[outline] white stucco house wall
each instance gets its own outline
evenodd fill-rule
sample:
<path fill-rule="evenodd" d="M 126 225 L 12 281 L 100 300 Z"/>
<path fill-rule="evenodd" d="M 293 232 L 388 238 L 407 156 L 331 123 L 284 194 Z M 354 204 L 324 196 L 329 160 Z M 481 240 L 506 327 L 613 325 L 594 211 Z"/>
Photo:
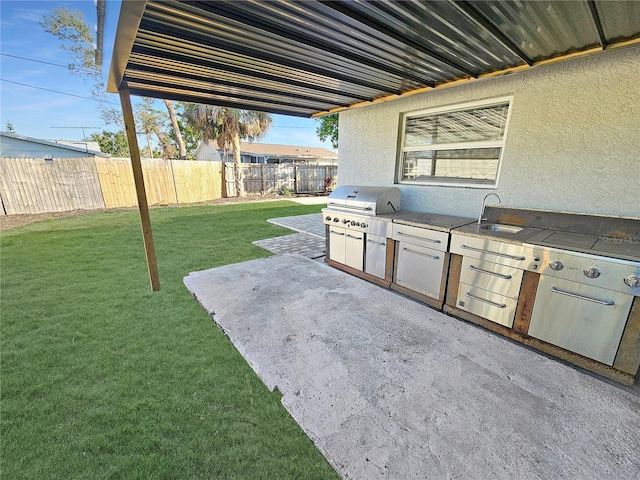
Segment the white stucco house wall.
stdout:
<path fill-rule="evenodd" d="M 57 140 L 48 140 L 33 138 L 2 131 L 0 134 L 0 154 L 2 157 L 15 158 L 80 158 L 103 157 L 110 157 L 110 154 L 102 153 L 97 142 L 88 142 Z"/>
<path fill-rule="evenodd" d="M 341 184 L 396 186 L 401 190 L 404 210 L 474 217 L 478 215 L 483 197 L 492 191 L 500 195 L 503 206 L 619 216 L 640 217 L 640 45 L 543 66 L 505 76 L 471 81 L 341 112 L 339 121 L 340 153 L 339 177 Z M 460 105 L 503 97 L 510 98 L 511 108 L 498 176 L 495 186 L 476 186 L 418 185 L 403 183 L 398 172 L 404 113 Z"/>

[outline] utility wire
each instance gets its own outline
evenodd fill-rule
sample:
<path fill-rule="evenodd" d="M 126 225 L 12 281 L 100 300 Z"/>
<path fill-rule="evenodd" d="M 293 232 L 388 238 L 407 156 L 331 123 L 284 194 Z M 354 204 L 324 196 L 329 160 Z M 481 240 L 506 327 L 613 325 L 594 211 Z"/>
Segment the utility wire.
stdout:
<path fill-rule="evenodd" d="M 99 102 L 101 101 L 98 99 L 73 94 L 59 91 L 31 85 L 0 78 L 1 81 L 22 86 L 46 91 L 50 92 L 69 96 L 84 99 Z M 102 101 L 105 103 L 113 105 L 118 105 L 116 102 Z"/>
<path fill-rule="evenodd" d="M 69 65 L 65 65 L 34 59 L 29 58 L 5 53 L 0 53 L 1 56 L 4 56 L 22 60 L 53 66 L 60 67 L 70 70 Z M 95 74 L 96 70 L 85 69 L 81 68 L 74 68 L 70 69 L 74 71 L 80 71 Z"/>

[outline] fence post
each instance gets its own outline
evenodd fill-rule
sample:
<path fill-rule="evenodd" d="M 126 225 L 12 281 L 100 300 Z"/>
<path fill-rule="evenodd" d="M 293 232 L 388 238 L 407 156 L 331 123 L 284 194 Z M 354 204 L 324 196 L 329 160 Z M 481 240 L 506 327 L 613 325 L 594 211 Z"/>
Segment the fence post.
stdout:
<path fill-rule="evenodd" d="M 175 177 L 173 165 L 174 160 L 170 159 L 169 159 L 171 171 L 171 173 L 174 189 L 176 201 L 176 204 L 180 204 L 179 197 L 178 199 L 178 194 Z"/>
<path fill-rule="evenodd" d="M 260 164 L 261 168 L 260 167 L 261 177 L 261 191 L 262 195 L 265 195 L 266 193 L 266 186 L 265 171 L 264 164 Z"/>
<path fill-rule="evenodd" d="M 221 179 L 222 183 L 221 188 L 221 194 L 223 198 L 228 198 L 228 193 L 226 175 L 226 166 L 224 161 L 221 161 Z"/>
<path fill-rule="evenodd" d="M 298 178 L 298 174 L 299 174 L 298 170 L 298 166 L 294 164 L 294 191 L 297 195 L 298 191 L 298 184 L 299 186 Z"/>

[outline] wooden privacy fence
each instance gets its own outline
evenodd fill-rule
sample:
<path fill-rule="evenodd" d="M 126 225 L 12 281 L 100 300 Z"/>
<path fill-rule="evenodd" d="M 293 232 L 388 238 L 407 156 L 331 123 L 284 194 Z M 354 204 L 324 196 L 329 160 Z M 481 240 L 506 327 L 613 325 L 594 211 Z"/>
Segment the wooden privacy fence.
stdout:
<path fill-rule="evenodd" d="M 52 160 L 29 158 L 0 158 L 0 199 L 2 203 L 0 214 L 15 214 L 57 212 L 81 209 L 97 209 L 137 206 L 137 200 L 130 159 L 126 158 L 56 158 Z M 222 166 L 220 162 L 143 159 L 142 164 L 148 201 L 149 205 L 204 202 L 222 197 Z"/>
<path fill-rule="evenodd" d="M 291 193 L 316 193 L 334 189 L 337 181 L 337 166 L 298 165 L 284 164 L 242 164 L 245 192 L 249 194 L 258 193 L 281 193 L 287 191 Z M 236 196 L 235 177 L 232 163 L 224 163 L 225 183 L 228 196 Z M 326 184 L 327 179 L 332 179 Z"/>

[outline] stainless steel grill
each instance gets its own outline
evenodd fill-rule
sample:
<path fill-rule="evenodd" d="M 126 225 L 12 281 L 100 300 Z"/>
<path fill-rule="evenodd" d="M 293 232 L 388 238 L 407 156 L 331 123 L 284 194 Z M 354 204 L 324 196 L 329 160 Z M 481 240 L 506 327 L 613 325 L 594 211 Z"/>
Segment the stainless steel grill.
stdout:
<path fill-rule="evenodd" d="M 384 265 L 387 238 L 391 236 L 391 225 L 390 218 L 380 219 L 379 215 L 396 212 L 400 209 L 401 199 L 400 189 L 393 187 L 350 186 L 340 186 L 329 195 L 327 208 L 323 209 L 323 222 L 327 227 L 329 259 L 352 268 L 383 278 L 385 276 Z"/>

